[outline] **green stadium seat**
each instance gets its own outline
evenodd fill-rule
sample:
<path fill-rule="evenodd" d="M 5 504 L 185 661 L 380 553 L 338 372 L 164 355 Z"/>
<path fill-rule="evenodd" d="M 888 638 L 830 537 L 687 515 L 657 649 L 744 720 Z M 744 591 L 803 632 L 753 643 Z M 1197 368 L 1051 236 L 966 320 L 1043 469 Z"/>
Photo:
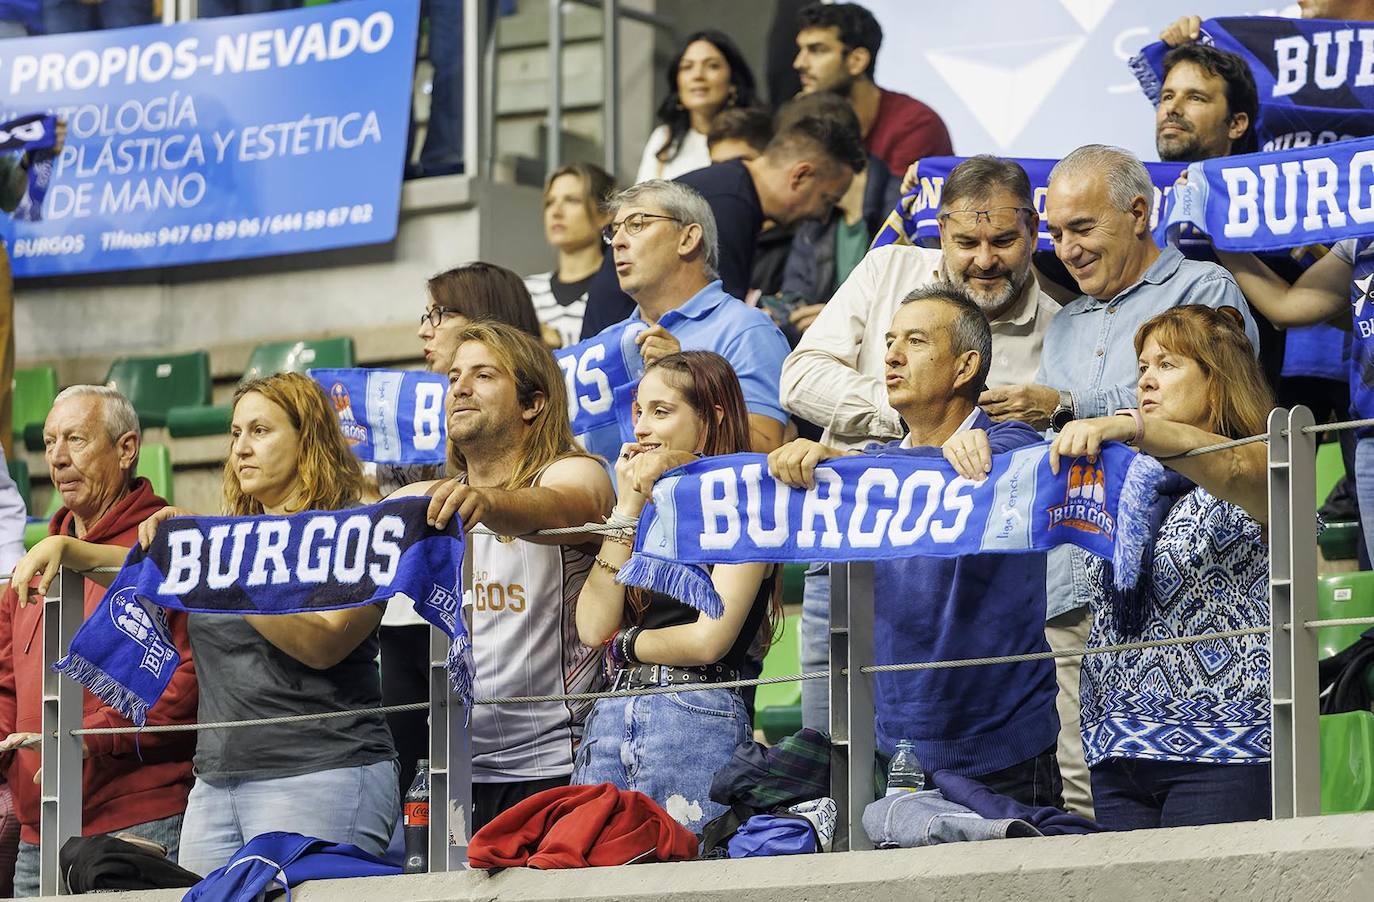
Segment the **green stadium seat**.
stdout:
<path fill-rule="evenodd" d="M 347 337 L 311 341 L 297 341 L 266 343 L 257 346 L 252 353 L 241 382 L 280 372 L 303 372 L 313 367 L 329 368 L 354 366 L 354 351 L 352 339 Z M 167 426 L 171 435 L 178 437 L 221 435 L 229 431 L 232 413 L 230 405 L 189 405 L 173 407 L 167 414 Z"/>
<path fill-rule="evenodd" d="M 1356 521 L 1327 523 L 1325 529 L 1317 536 L 1317 543 L 1325 559 L 1329 561 L 1344 560 L 1356 560 L 1358 555 L 1359 525 Z M 1318 498 L 1319 505 L 1322 499 Z"/>
<path fill-rule="evenodd" d="M 762 730 L 768 742 L 776 742 L 794 733 L 801 728 L 801 681 L 758 685 L 755 706 L 755 726 Z M 801 673 L 800 650 L 800 614 L 785 620 L 779 640 L 770 647 L 763 663 L 762 677 L 795 675 Z"/>
<path fill-rule="evenodd" d="M 1320 716 L 1320 797 L 1322 814 L 1331 814 L 1374 810 L 1374 714 L 1368 710 Z"/>
<path fill-rule="evenodd" d="M 170 504 L 175 504 L 173 472 L 170 451 L 167 445 L 159 443 L 144 443 L 140 449 L 139 459 L 136 471 L 136 475 L 148 478 L 155 493 L 165 499 Z"/>
<path fill-rule="evenodd" d="M 58 392 L 57 371 L 52 367 L 36 367 L 15 370 L 12 385 L 13 398 L 12 417 L 12 428 L 16 445 L 21 441 L 31 450 L 42 450 L 42 429 L 52 403 Z"/>
<path fill-rule="evenodd" d="M 32 508 L 30 473 L 27 461 L 20 459 L 7 461 L 10 476 L 15 482 L 23 501 L 26 513 L 31 512 Z"/>
<path fill-rule="evenodd" d="M 144 428 L 166 426 L 168 410 L 178 406 L 207 406 L 211 400 L 211 379 L 208 353 L 203 350 L 180 355 L 119 358 L 112 365 L 105 382 L 124 394 L 132 403 Z"/>
<path fill-rule="evenodd" d="M 1332 619 L 1374 616 L 1374 571 L 1329 574 L 1318 579 L 1318 619 Z M 1371 624 L 1318 628 L 1318 652 L 1320 658 L 1327 658 L 1354 644 Z"/>
<path fill-rule="evenodd" d="M 784 564 L 782 577 L 783 589 L 783 603 L 789 605 L 800 605 L 802 601 L 804 585 L 804 575 L 807 568 L 807 564 Z"/>

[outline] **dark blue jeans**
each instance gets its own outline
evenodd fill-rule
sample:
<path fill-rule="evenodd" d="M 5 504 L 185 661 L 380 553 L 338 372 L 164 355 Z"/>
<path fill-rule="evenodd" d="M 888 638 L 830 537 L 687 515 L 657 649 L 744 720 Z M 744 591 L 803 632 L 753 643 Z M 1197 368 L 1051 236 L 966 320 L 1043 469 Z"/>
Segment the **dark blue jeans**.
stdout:
<path fill-rule="evenodd" d="M 422 15 L 429 19 L 429 60 L 433 68 L 429 116 L 426 134 L 419 158 L 422 175 L 442 175 L 461 171 L 463 163 L 463 49 L 464 35 L 463 4 L 457 0 L 422 0 Z"/>
<path fill-rule="evenodd" d="M 96 5 L 87 5 L 74 0 L 43 0 L 43 19 L 45 31 L 50 34 L 78 32 L 150 24 L 152 20 L 152 0 L 106 0 Z"/>
<path fill-rule="evenodd" d="M 1097 822 L 1109 831 L 1224 823 L 1268 819 L 1271 815 L 1271 769 L 1269 764 L 1204 764 L 1135 759 L 1111 758 L 1090 767 L 1093 802 Z"/>
<path fill-rule="evenodd" d="M 1035 807 L 1051 806 L 1063 809 L 1064 804 L 1062 779 L 1056 756 L 1056 746 L 1052 746 L 1035 757 L 996 772 L 973 777 L 990 789 L 1023 804 Z"/>

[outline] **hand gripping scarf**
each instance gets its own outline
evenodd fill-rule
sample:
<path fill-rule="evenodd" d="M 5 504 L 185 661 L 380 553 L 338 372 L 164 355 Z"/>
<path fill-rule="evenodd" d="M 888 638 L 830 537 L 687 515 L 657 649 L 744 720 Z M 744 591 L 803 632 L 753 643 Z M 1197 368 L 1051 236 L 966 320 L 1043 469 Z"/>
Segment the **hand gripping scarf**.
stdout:
<path fill-rule="evenodd" d="M 449 383 L 443 375 L 424 372 L 355 368 L 322 368 L 309 370 L 309 374 L 324 388 L 335 408 L 345 437 L 360 460 L 400 466 L 443 464 L 446 460 L 445 399 Z"/>
<path fill-rule="evenodd" d="M 791 489 L 769 476 L 765 455 L 745 453 L 703 459 L 666 472 L 654 486 L 652 502 L 641 516 L 634 554 L 617 576 L 621 583 L 669 595 L 716 619 L 724 608 L 703 565 L 716 563 L 876 561 L 922 555 L 953 557 L 973 554 L 1042 552 L 1062 544 L 1073 544 L 1112 562 L 1116 586 L 1134 586 L 1150 531 L 1148 515 L 1163 468 L 1156 460 L 1118 443 L 1108 443 L 1092 464 L 1085 458 L 1062 461 L 1058 477 L 1049 471 L 1047 442 L 996 455 L 988 478 L 975 482 L 958 477 L 943 458 L 893 449 L 829 460 L 816 467 L 814 490 Z"/>
<path fill-rule="evenodd" d="M 553 353 L 563 372 L 568 396 L 569 415 L 573 433 L 589 451 L 614 458 L 620 447 L 610 447 L 616 434 L 602 431 L 617 426 L 620 442 L 632 439 L 632 411 L 635 389 L 645 367 L 635 340 L 649 326 L 640 320 L 629 319 L 604 330 L 592 338 Z M 597 440 L 589 444 L 588 439 L 594 435 Z"/>
<path fill-rule="evenodd" d="M 174 518 L 163 523 L 147 552 L 135 545 L 103 599 L 72 640 L 69 654 L 54 666 L 141 727 L 181 660 L 168 632 L 165 608 L 203 615 L 226 614 L 276 615 L 359 607 L 403 594 L 413 602 L 416 612 L 451 639 L 447 668 L 453 689 L 468 705 L 471 701 L 473 667 L 469 637 L 459 614 L 464 541 L 456 519 L 442 532 L 425 524 L 429 498 L 408 498 L 338 511 L 309 511 L 287 516 L 212 517 Z"/>
<path fill-rule="evenodd" d="M 1258 92 L 1259 112 L 1256 133 L 1263 150 L 1280 150 L 1374 135 L 1374 24 L 1335 20 L 1256 17 L 1228 17 L 1204 20 L 1201 27 L 1200 41 L 1240 56 L 1252 71 Z M 1148 99 L 1157 105 L 1164 77 L 1163 61 L 1170 48 L 1158 41 L 1143 48 L 1129 63 Z"/>
<path fill-rule="evenodd" d="M 919 161 L 918 180 L 912 190 L 903 195 L 897 206 L 889 215 L 872 242 L 872 248 L 892 244 L 934 244 L 939 238 L 937 217 L 941 201 L 943 184 L 953 169 L 967 158 L 952 156 L 926 158 Z M 1031 186 L 1034 205 L 1040 217 L 1037 250 L 1052 251 L 1053 247 L 1045 217 L 1045 201 L 1050 172 L 1058 161 L 1051 159 L 1014 159 L 1027 173 Z M 1148 162 L 1144 164 L 1156 189 L 1151 221 L 1153 227 L 1161 208 L 1161 199 L 1169 194 L 1185 166 L 1181 163 Z"/>
<path fill-rule="evenodd" d="M 27 190 L 12 215 L 15 220 L 34 222 L 41 220 L 41 209 L 53 175 L 53 156 L 51 152 L 56 140 L 56 117 L 44 114 L 30 114 L 0 123 L 0 151 L 28 153 L 29 159 Z"/>
<path fill-rule="evenodd" d="M 1374 234 L 1374 137 L 1297 149 L 1225 157 L 1189 164 L 1187 182 L 1172 193 L 1156 230 L 1156 241 L 1174 238 L 1180 230 L 1195 227 L 1210 236 L 1216 250 L 1258 252 L 1329 243 Z"/>

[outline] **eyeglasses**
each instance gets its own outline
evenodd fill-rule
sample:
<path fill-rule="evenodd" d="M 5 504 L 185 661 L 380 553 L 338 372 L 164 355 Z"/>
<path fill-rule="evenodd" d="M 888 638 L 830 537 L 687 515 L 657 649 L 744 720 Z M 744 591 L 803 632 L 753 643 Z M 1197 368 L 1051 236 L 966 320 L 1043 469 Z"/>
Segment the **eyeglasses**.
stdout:
<path fill-rule="evenodd" d="M 675 217 L 664 215 L 639 212 L 632 214 L 621 220 L 612 222 L 603 228 L 602 235 L 605 244 L 610 245 L 621 227 L 625 227 L 627 235 L 634 236 L 642 232 L 646 225 L 648 220 L 665 220 L 680 223 L 681 221 Z"/>
<path fill-rule="evenodd" d="M 420 316 L 419 323 L 422 326 L 427 323 L 433 328 L 437 328 L 444 320 L 447 316 L 461 315 L 461 311 L 455 308 L 436 306 L 428 307 Z"/>
<path fill-rule="evenodd" d="M 1019 206 L 1003 206 L 984 210 L 949 211 L 939 214 L 938 220 L 951 222 L 958 227 L 972 229 L 985 219 L 994 229 L 1014 228 L 1020 224 L 1018 213 L 1035 213 L 1032 209 Z"/>

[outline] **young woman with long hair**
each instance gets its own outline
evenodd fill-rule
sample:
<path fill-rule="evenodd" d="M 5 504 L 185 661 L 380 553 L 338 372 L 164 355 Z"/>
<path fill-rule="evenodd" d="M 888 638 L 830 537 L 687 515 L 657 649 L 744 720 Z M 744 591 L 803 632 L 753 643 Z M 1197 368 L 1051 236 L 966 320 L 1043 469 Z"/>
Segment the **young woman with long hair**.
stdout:
<path fill-rule="evenodd" d="M 395 751 L 385 719 L 376 713 L 341 718 L 198 733 L 194 763 L 196 780 L 189 797 L 180 839 L 180 865 L 203 875 L 223 865 L 246 841 L 263 832 L 287 831 L 355 845 L 378 855 L 386 850 L 399 810 Z M 190 614 L 188 628 L 199 684 L 199 722 L 254 720 L 265 715 L 302 714 L 375 708 L 382 703 L 377 663 L 380 604 L 336 610 L 280 615 Z M 242 384 L 234 396 L 230 446 L 223 479 L 224 514 L 232 516 L 291 514 L 307 510 L 340 510 L 356 504 L 363 487 L 361 470 L 340 429 L 336 412 L 320 385 L 302 374 L 282 373 Z M 60 564 L 84 570 L 122 564 L 128 549 L 73 540 L 38 558 L 26 558 L 15 571 L 24 578 L 55 575 Z M 138 531 L 146 549 L 162 520 L 191 513 L 168 506 L 145 520 Z M 92 573 L 87 577 L 109 584 L 113 575 Z"/>
<path fill-rule="evenodd" d="M 580 162 L 560 167 L 548 178 L 543 195 L 543 222 L 546 241 L 557 252 L 557 266 L 551 271 L 527 276 L 525 282 L 541 324 L 545 342 L 552 348 L 566 347 L 579 342 L 588 293 L 592 279 L 603 264 L 605 250 L 601 230 L 611 219 L 602 207 L 615 191 L 615 178 L 595 164 Z"/>
<path fill-rule="evenodd" d="M 714 620 L 667 596 L 623 587 L 613 577 L 630 556 L 630 546 L 617 539 L 605 539 L 577 602 L 577 628 L 584 644 L 605 647 L 619 689 L 683 683 L 702 683 L 700 691 L 599 700 L 593 707 L 573 773 L 573 783 L 610 783 L 647 794 L 694 832 L 725 809 L 708 798 L 712 776 L 753 732 L 739 690 L 712 688 L 710 684 L 737 679 L 746 664 L 751 643 L 769 617 L 774 577 L 769 564 L 717 564 L 710 575 L 724 603 L 724 616 Z M 712 352 L 690 351 L 668 355 L 646 369 L 635 400 L 635 442 L 627 444 L 616 462 L 618 515 L 638 517 L 656 480 L 665 471 L 697 458 L 751 450 L 748 417 L 738 380 L 726 359 Z M 631 740 L 626 724 L 643 725 Z"/>

